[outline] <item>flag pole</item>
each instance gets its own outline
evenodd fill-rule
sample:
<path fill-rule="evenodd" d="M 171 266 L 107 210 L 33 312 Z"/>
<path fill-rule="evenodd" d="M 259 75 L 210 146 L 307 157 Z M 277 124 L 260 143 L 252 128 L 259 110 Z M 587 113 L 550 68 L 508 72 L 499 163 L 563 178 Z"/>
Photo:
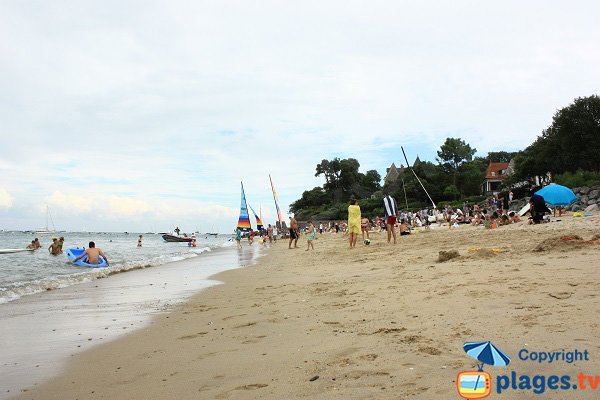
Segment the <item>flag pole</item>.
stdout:
<path fill-rule="evenodd" d="M 437 210 L 436 204 L 434 202 L 427 191 L 419 178 L 412 167 L 411 167 L 409 163 L 406 155 L 404 150 L 402 146 L 401 145 L 401 149 L 408 167 L 409 167 L 415 177 L 420 184 L 423 189 L 428 197 L 432 204 L 434 209 Z"/>

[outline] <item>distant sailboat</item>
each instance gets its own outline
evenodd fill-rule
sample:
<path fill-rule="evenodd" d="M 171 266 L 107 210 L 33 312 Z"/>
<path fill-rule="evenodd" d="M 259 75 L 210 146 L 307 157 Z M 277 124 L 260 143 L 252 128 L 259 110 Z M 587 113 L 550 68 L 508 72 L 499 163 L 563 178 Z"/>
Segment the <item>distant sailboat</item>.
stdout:
<path fill-rule="evenodd" d="M 46 224 L 44 228 L 41 228 L 34 230 L 34 233 L 41 234 L 54 233 L 56 232 L 53 220 L 50 214 L 48 205 L 47 207 L 46 205 Z M 49 221 L 50 221 L 52 225 L 52 229 L 49 228 Z"/>
<path fill-rule="evenodd" d="M 251 226 L 249 217 L 247 204 L 244 191 L 243 183 L 241 183 L 241 198 L 240 213 L 237 228 L 238 229 L 243 232 L 248 232 L 252 229 Z"/>

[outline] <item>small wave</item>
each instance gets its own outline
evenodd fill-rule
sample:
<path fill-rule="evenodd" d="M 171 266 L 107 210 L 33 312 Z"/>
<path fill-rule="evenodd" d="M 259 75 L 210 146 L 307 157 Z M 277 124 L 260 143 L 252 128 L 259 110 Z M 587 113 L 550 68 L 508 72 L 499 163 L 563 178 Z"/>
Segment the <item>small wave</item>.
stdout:
<path fill-rule="evenodd" d="M 201 254 L 205 252 L 210 252 L 212 249 L 209 247 L 204 247 L 200 248 L 196 248 L 192 250 L 191 251 L 196 254 Z"/>
<path fill-rule="evenodd" d="M 80 283 L 92 281 L 97 278 L 93 274 L 83 273 L 78 274 L 74 274 L 55 279 L 45 279 L 26 282 L 16 282 L 5 288 L 0 288 L 0 304 L 16 300 L 24 296 L 30 295 L 47 291 L 63 288 Z"/>

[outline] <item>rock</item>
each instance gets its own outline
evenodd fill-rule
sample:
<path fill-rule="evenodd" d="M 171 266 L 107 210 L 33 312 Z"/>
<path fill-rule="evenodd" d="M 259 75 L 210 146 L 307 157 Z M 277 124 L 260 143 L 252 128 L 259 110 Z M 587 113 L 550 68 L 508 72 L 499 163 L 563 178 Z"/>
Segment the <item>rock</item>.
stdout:
<path fill-rule="evenodd" d="M 584 209 L 578 204 L 574 204 L 573 206 L 572 204 L 570 211 L 576 212 L 581 211 Z"/>
<path fill-rule="evenodd" d="M 600 190 L 596 189 L 595 190 L 591 190 L 588 195 L 589 198 L 592 198 L 597 199 L 599 197 L 600 191 Z"/>
<path fill-rule="evenodd" d="M 589 197 L 585 195 L 581 197 L 580 197 L 579 201 L 580 203 L 585 205 L 589 201 Z"/>
<path fill-rule="evenodd" d="M 598 204 L 593 204 L 586 207 L 584 211 L 587 213 L 588 212 L 598 211 L 600 210 L 600 206 L 599 208 Z"/>
<path fill-rule="evenodd" d="M 590 188 L 588 187 L 582 187 L 580 188 L 579 189 L 579 193 L 583 195 L 585 195 L 589 193 L 590 192 Z"/>

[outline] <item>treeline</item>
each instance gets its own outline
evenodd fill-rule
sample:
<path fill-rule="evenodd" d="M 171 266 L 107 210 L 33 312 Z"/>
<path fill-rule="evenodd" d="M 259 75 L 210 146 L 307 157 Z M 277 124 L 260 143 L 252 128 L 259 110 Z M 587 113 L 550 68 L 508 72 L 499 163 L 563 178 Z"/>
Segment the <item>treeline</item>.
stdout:
<path fill-rule="evenodd" d="M 551 125 L 525 150 L 518 152 L 491 152 L 485 157 L 475 157 L 476 150 L 460 138 L 447 138 L 437 153 L 436 164 L 429 162 L 418 162 L 412 168 L 436 204 L 448 204 L 457 205 L 466 200 L 472 203 L 483 200 L 482 191 L 486 170 L 490 162 L 509 162 L 514 159 L 514 173 L 505 180 L 503 189 L 511 188 L 520 195 L 526 194 L 530 188 L 540 183 L 557 182 L 570 187 L 587 185 L 600 184 L 600 98 L 596 95 L 575 99 L 574 103 L 556 112 Z M 385 183 L 382 188 L 380 174 L 374 169 L 361 174 L 359 162 L 354 158 L 323 160 L 316 167 L 315 176 L 324 176 L 324 185 L 304 192 L 301 198 L 290 205 L 290 209 L 300 220 L 313 219 L 333 220 L 346 218 L 349 198 L 356 198 L 364 214 L 371 216 L 383 215 L 381 198 L 385 192 L 395 197 L 401 209 L 416 210 L 431 206 L 429 199 L 412 172 L 405 167 L 396 180 Z"/>
<path fill-rule="evenodd" d="M 335 158 L 331 160 L 323 160 L 316 167 L 315 176 L 324 176 L 325 185 L 305 191 L 300 199 L 290 205 L 290 210 L 301 220 L 312 219 L 333 220 L 346 218 L 348 203 L 351 198 L 357 198 L 363 212 L 369 216 L 383 215 L 382 198 L 384 193 L 388 193 L 397 199 L 400 208 L 413 210 L 431 207 L 431 203 L 412 172 L 408 169 L 399 170 L 400 174 L 396 180 L 387 182 L 382 188 L 380 174 L 373 169 L 364 173 L 359 172 L 360 164 L 356 159 L 343 159 Z M 434 201 L 454 202 L 468 200 L 473 202 L 481 200 L 482 183 L 489 160 L 508 162 L 516 153 L 499 152 L 489 153 L 487 157 L 473 157 L 476 150 L 460 139 L 448 138 L 438 152 L 438 164 L 427 162 L 420 162 L 412 167 Z"/>
<path fill-rule="evenodd" d="M 529 186 L 541 183 L 555 182 L 571 187 L 596 184 L 600 182 L 600 97 L 593 95 L 588 97 L 578 98 L 570 105 L 559 110 L 554 114 L 552 124 L 542 131 L 541 135 L 515 158 L 515 172 L 505 185 L 518 185 L 524 182 Z"/>

